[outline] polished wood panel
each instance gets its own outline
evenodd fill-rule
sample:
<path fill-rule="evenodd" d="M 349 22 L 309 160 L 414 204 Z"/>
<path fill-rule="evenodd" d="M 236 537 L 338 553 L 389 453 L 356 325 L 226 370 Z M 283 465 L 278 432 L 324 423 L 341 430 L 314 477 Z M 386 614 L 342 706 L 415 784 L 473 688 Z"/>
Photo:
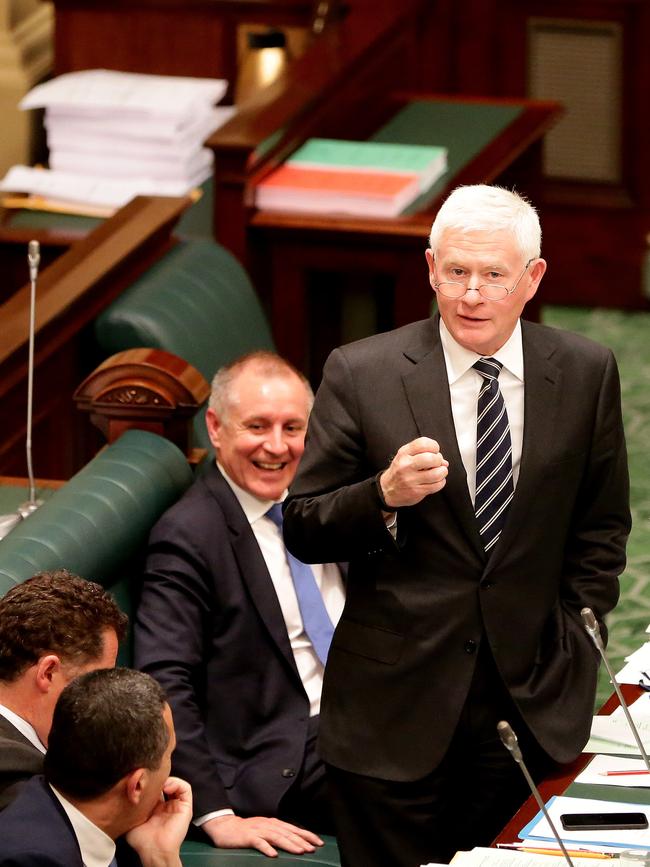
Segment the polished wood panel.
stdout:
<path fill-rule="evenodd" d="M 110 444 L 126 430 L 133 428 L 147 430 L 170 439 L 187 455 L 191 452 L 191 423 L 194 416 L 210 395 L 210 385 L 196 368 L 180 357 L 161 349 L 137 348 L 117 353 L 102 362 L 76 389 L 73 397 L 78 409 L 89 413 L 91 421 L 102 433 Z"/>
<path fill-rule="evenodd" d="M 284 25 L 307 26 L 311 18 L 313 4 L 308 0 L 55 0 L 55 74 L 90 68 L 104 68 L 143 73 L 225 78 L 231 83 L 231 96 L 238 69 L 237 46 L 237 27 L 245 22 L 279 26 Z"/>
<path fill-rule="evenodd" d="M 40 476 L 66 479 L 96 452 L 101 440 L 73 409 L 72 394 L 77 385 L 98 363 L 90 326 L 100 311 L 173 245 L 171 231 L 182 212 L 192 203 L 190 199 L 139 197 L 74 245 L 42 272 L 38 280 L 36 315 L 33 436 L 34 470 Z M 0 474 L 21 475 L 25 472 L 25 448 L 29 305 L 29 285 L 25 285 L 0 305 L 1 340 L 0 345 L 0 403 L 3 408 L 3 427 L 0 439 Z"/>

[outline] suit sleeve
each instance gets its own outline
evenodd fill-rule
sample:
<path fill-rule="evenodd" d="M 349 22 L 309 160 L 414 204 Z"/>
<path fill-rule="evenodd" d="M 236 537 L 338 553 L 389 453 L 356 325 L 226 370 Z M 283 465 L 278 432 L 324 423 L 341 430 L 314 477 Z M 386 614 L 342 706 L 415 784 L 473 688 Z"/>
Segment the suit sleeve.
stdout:
<path fill-rule="evenodd" d="M 286 503 L 284 514 L 284 534 L 286 545 L 292 553 L 304 562 L 349 561 L 361 556 L 377 553 L 396 544 L 384 522 L 376 477 L 385 466 L 377 466 L 368 452 L 356 384 L 343 350 L 339 349 L 332 352 L 326 364 L 310 417 L 305 451 L 295 480 Z"/>
<path fill-rule="evenodd" d="M 189 528 L 180 527 L 170 518 L 164 517 L 154 529 L 150 541 L 142 592 L 135 623 L 135 662 L 137 667 L 153 676 L 165 690 L 173 714 L 177 743 L 172 759 L 174 773 L 192 784 L 195 816 L 230 807 L 227 795 L 207 742 L 202 710 L 206 675 L 205 668 L 206 646 L 209 642 L 213 603 L 211 596 L 209 570 L 198 544 L 194 540 Z"/>

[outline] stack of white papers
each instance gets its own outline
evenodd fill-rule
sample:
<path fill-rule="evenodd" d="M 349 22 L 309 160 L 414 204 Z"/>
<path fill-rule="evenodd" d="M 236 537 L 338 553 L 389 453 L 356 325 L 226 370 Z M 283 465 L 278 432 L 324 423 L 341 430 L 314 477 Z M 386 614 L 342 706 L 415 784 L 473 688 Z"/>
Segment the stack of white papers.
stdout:
<path fill-rule="evenodd" d="M 622 708 L 618 706 L 610 715 L 598 715 L 593 718 L 590 738 L 585 748 L 585 752 L 640 756 L 639 750 Z M 643 693 L 629 708 L 630 714 L 637 728 L 646 752 L 650 752 L 650 693 Z"/>
<path fill-rule="evenodd" d="M 215 105 L 225 96 L 228 84 L 225 80 L 136 74 L 99 69 L 68 73 L 34 87 L 19 104 L 22 109 L 44 108 L 50 169 L 56 176 L 53 182 L 58 188 L 65 187 L 67 176 L 89 178 L 95 193 L 112 181 L 134 185 L 137 193 L 149 194 L 159 189 L 163 195 L 166 188 L 185 194 L 208 178 L 212 171 L 212 152 L 202 146 L 207 137 L 232 116 L 235 107 Z M 29 181 L 27 173 L 10 173 L 0 188 L 14 192 L 32 192 L 30 186 L 17 186 Z M 122 205 L 120 196 L 108 195 L 103 202 L 93 201 L 98 205 L 114 206 L 117 198 Z M 69 200 L 78 200 L 79 188 L 70 193 Z"/>
<path fill-rule="evenodd" d="M 646 642 L 631 654 L 625 658 L 626 664 L 616 675 L 617 683 L 625 683 L 638 684 L 640 679 L 647 680 L 643 674 L 650 672 L 650 642 Z"/>

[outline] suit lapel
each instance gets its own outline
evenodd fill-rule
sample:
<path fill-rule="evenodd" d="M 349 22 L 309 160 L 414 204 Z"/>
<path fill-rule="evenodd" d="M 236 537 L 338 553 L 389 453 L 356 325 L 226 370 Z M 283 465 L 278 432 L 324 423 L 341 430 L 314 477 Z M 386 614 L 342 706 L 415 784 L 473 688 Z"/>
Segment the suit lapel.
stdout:
<path fill-rule="evenodd" d="M 261 620 L 273 641 L 296 677 L 299 677 L 290 643 L 285 622 L 275 590 L 265 562 L 251 528 L 237 499 L 215 465 L 206 475 L 205 480 L 212 494 L 218 502 L 226 520 L 233 552 L 238 564 L 240 575 Z"/>
<path fill-rule="evenodd" d="M 459 526 L 474 550 L 481 558 L 485 557 L 467 484 L 467 477 L 458 446 L 451 405 L 448 379 L 442 346 L 439 337 L 439 316 L 428 323 L 430 327 L 404 352 L 405 357 L 412 362 L 412 366 L 402 377 L 408 403 L 417 426 L 419 435 L 433 438 L 439 443 L 442 453 L 449 462 L 449 472 L 446 485 L 438 496 L 444 497 Z"/>

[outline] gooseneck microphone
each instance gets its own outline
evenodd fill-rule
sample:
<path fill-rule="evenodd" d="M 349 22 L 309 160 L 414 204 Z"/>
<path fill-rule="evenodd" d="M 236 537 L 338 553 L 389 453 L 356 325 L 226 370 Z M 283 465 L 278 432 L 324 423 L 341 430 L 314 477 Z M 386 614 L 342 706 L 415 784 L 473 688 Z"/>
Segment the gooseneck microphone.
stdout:
<path fill-rule="evenodd" d="M 539 791 L 526 766 L 515 733 L 510 725 L 507 721 L 500 721 L 497 725 L 497 731 L 503 744 L 511 753 L 514 759 L 519 765 L 531 792 L 548 823 L 564 857 L 569 867 L 573 867 L 573 863 L 565 847 L 547 810 Z"/>
<path fill-rule="evenodd" d="M 26 439 L 26 456 L 29 485 L 29 500 L 20 506 L 21 516 L 26 517 L 38 508 L 41 502 L 37 501 L 32 461 L 32 427 L 33 405 L 34 344 L 35 332 L 35 311 L 36 285 L 40 260 L 40 243 L 36 240 L 31 240 L 28 245 L 28 261 L 30 281 L 30 307 L 29 330 L 28 381 Z"/>
<path fill-rule="evenodd" d="M 40 262 L 40 245 L 38 241 L 34 240 L 29 242 L 27 255 L 30 281 L 29 345 L 28 354 L 28 385 L 26 435 L 26 454 L 29 488 L 29 500 L 19 506 L 16 512 L 0 516 L 0 539 L 4 538 L 21 520 L 29 516 L 42 504 L 43 500 L 37 500 L 32 462 L 32 430 L 34 355 L 35 315 L 36 284 Z"/>
<path fill-rule="evenodd" d="M 630 714 L 628 707 L 614 673 L 607 658 L 600 631 L 600 627 L 592 609 L 586 607 L 581 610 L 581 615 L 586 631 L 591 637 L 602 659 L 628 723 L 636 742 L 647 769 L 650 773 L 650 761 L 646 752 L 638 730 Z"/>

